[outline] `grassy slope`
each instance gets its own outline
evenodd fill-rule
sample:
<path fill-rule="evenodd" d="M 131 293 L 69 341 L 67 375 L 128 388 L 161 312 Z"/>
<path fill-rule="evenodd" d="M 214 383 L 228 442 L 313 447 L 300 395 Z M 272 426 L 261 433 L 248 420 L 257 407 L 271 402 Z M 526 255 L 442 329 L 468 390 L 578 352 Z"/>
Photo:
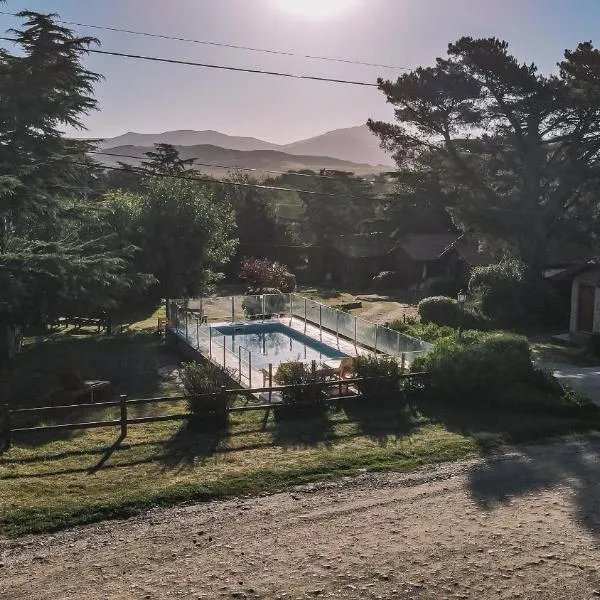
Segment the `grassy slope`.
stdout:
<path fill-rule="evenodd" d="M 363 411 L 351 405 L 331 411 L 327 418 L 281 425 L 270 419 L 263 429 L 261 412 L 233 415 L 229 430 L 213 437 L 193 431 L 180 422 L 132 426 L 123 446 L 112 448 L 119 431 L 113 428 L 23 438 L 0 458 L 0 535 L 12 536 L 52 530 L 114 517 L 124 517 L 149 507 L 282 490 L 297 484 L 355 474 L 363 470 L 408 470 L 429 463 L 451 460 L 499 450 L 509 444 L 591 429 L 590 423 L 558 417 L 441 409 L 435 406 L 422 406 L 419 413 L 410 415 L 391 409 Z M 51 386 L 57 370 L 68 366 L 79 369 L 86 377 L 113 379 L 119 393 L 126 392 L 132 397 L 178 392 L 175 383 L 161 374 L 176 367 L 178 358 L 164 349 L 153 332 L 159 312 L 131 317 L 133 333 L 110 337 L 64 332 L 30 344 L 16 362 L 13 372 L 13 389 L 20 405 L 40 405 L 44 390 Z M 183 411 L 183 403 L 138 408 L 131 416 Z M 117 417 L 113 412 L 96 410 L 85 419 Z M 76 420 L 82 416 L 68 413 L 65 420 Z"/>
<path fill-rule="evenodd" d="M 36 446 L 15 446 L 0 459 L 0 534 L 11 536 L 56 529 L 107 518 L 127 516 L 143 508 L 193 500 L 205 500 L 275 491 L 297 484 L 358 473 L 361 469 L 374 470 L 409 470 L 424 464 L 456 459 L 497 450 L 505 444 L 589 428 L 589 424 L 560 418 L 489 414 L 478 417 L 453 415 L 451 423 L 436 423 L 435 413 L 409 418 L 394 411 L 380 411 L 368 417 L 350 410 L 330 413 L 328 420 L 307 421 L 281 426 L 270 420 L 264 431 L 261 422 L 262 414 L 248 413 L 233 418 L 228 434 L 215 437 L 190 431 L 180 423 L 163 423 L 131 427 L 125 445 L 111 453 L 109 449 L 116 436 L 115 430 L 92 430 L 70 439 L 39 442 Z"/>

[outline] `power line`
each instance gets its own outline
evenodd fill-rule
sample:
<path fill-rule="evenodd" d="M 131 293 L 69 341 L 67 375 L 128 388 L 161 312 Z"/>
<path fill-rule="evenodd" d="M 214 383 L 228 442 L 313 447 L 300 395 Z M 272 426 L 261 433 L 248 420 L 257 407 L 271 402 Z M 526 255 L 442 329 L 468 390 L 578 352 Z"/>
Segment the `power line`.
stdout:
<path fill-rule="evenodd" d="M 204 177 L 159 173 L 153 173 L 133 167 L 129 168 L 100 165 L 99 168 L 115 171 L 140 174 L 152 177 L 177 179 L 222 185 L 276 191 L 291 192 L 308 195 L 352 199 L 367 202 L 388 202 L 392 199 L 380 198 L 369 198 L 365 196 L 359 196 L 347 194 L 339 194 L 335 193 L 284 187 L 263 185 L 212 179 Z M 91 165 L 88 163 L 76 161 L 71 161 L 70 164 L 97 169 L 99 165 Z"/>
<path fill-rule="evenodd" d="M 377 63 L 331 57 L 304 54 L 285 51 L 252 47 L 221 42 L 208 41 L 148 32 L 120 28 L 112 26 L 104 26 L 93 24 L 76 22 L 64 20 L 57 20 L 56 22 L 67 25 L 128 34 L 132 35 L 204 45 L 277 55 L 348 64 L 382 68 L 396 70 L 405 70 L 410 71 L 410 68 Z M 18 14 L 0 10 L 0 14 L 19 18 Z"/>
<path fill-rule="evenodd" d="M 366 87 L 372 87 L 377 88 L 378 84 L 369 82 L 348 80 L 309 75 L 304 75 L 282 72 L 231 66 L 211 64 L 160 57 L 94 49 L 86 49 L 87 53 L 154 62 L 159 63 L 173 64 L 218 70 L 222 70 L 255 74 L 260 74 L 292 79 L 326 82 Z M 17 39 L 5 37 L 0 37 L 0 40 L 19 43 Z"/>
<path fill-rule="evenodd" d="M 198 166 L 212 168 L 230 170 L 236 170 L 248 172 L 256 172 L 278 175 L 284 175 L 332 180 L 337 181 L 347 181 L 344 178 L 331 175 L 326 175 L 318 173 L 301 173 L 286 171 L 282 171 L 236 166 L 235 165 L 229 166 L 205 163 L 197 162 L 197 159 L 190 159 L 194 161 L 193 165 Z M 141 161 L 147 159 L 144 157 L 113 153 L 109 152 L 92 150 L 88 153 L 119 158 L 126 158 Z"/>

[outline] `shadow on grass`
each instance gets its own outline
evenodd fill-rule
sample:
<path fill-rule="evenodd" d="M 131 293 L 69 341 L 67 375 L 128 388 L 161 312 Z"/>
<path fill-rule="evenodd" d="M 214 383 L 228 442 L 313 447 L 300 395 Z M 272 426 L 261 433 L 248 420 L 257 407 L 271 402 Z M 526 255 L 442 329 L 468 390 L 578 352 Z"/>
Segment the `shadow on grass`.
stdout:
<path fill-rule="evenodd" d="M 391 437 L 398 438 L 409 435 L 417 426 L 415 419 L 408 408 L 403 406 L 399 398 L 396 406 L 393 400 L 378 400 L 374 402 L 366 398 L 357 398 L 356 400 L 344 401 L 343 409 L 349 420 L 357 424 L 359 434 L 367 436 L 383 447 Z"/>
<path fill-rule="evenodd" d="M 1 375 L 2 388 L 12 408 L 25 408 L 51 405 L 51 393 L 58 388 L 58 374 L 62 372 L 75 371 L 84 379 L 94 379 L 111 381 L 114 394 L 97 398 L 99 402 L 114 399 L 120 394 L 127 394 L 130 398 L 154 396 L 164 392 L 165 385 L 175 388 L 175 370 L 179 361 L 178 356 L 162 345 L 160 340 L 155 334 L 144 332 L 112 336 L 68 337 L 62 334 L 56 334 L 27 345 L 24 350 Z M 69 409 L 59 412 L 51 411 L 13 416 L 12 428 L 33 427 L 45 424 L 76 423 L 104 419 L 106 411 L 92 407 L 84 409 Z M 28 446 L 36 447 L 52 441 L 74 438 L 81 433 L 76 430 L 49 433 L 35 432 L 21 435 L 18 441 L 25 440 Z M 108 419 L 117 418 L 113 413 Z"/>
<path fill-rule="evenodd" d="M 186 421 L 173 437 L 164 444 L 164 452 L 160 458 L 165 469 L 185 468 L 201 464 L 208 458 L 218 452 L 221 444 L 230 435 L 227 429 L 222 429 L 214 431 L 204 431 L 193 421 Z"/>
<path fill-rule="evenodd" d="M 566 434 L 590 430 L 590 423 L 584 415 L 579 418 L 533 412 L 519 411 L 481 406 L 462 406 L 451 402 L 447 403 L 422 399 L 418 403 L 418 409 L 422 416 L 434 423 L 439 423 L 448 430 L 474 439 L 483 453 L 496 451 L 509 445 Z"/>
<path fill-rule="evenodd" d="M 334 435 L 333 425 L 329 419 L 327 410 L 310 410 L 307 414 L 304 410 L 298 414 L 294 412 L 285 412 L 280 408 L 275 410 L 271 432 L 273 440 L 272 445 L 281 447 L 290 450 L 317 446 L 324 443 L 327 447 L 331 446 Z"/>

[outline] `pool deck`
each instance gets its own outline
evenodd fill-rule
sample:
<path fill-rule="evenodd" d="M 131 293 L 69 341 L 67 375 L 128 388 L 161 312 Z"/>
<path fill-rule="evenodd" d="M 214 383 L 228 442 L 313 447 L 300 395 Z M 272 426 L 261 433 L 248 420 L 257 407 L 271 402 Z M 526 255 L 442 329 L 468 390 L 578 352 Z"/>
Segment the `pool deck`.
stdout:
<path fill-rule="evenodd" d="M 305 323 L 303 319 L 286 317 L 288 318 L 274 318 L 263 321 L 246 321 L 237 323 L 225 322 L 213 322 L 208 325 L 190 325 L 189 330 L 189 336 L 186 341 L 184 328 L 177 330 L 179 337 L 213 363 L 231 371 L 235 380 L 245 389 L 269 387 L 268 372 L 250 365 L 247 354 L 242 352 L 242 358 L 241 362 L 239 355 L 224 347 L 218 336 L 210 337 L 210 329 L 222 326 L 238 325 L 242 326 L 251 323 L 280 323 L 315 340 L 323 343 L 349 356 L 369 355 L 373 352 L 346 339 L 324 330 L 320 332 L 318 327 L 310 323 Z M 274 392 L 257 394 L 261 401 L 267 401 L 276 402 L 280 401 L 280 394 Z M 321 363 L 334 368 L 339 368 L 341 359 L 326 359 Z M 272 373 L 274 375 L 280 363 L 273 364 Z"/>

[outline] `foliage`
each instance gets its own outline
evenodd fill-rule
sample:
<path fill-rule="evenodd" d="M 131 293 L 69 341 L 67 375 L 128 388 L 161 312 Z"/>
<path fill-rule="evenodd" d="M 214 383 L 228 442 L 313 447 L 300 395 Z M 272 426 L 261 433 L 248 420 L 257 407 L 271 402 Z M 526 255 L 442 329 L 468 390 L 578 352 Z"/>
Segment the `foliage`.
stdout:
<path fill-rule="evenodd" d="M 20 48 L 16 55 L 0 50 L 0 82 L 2 101 L 0 108 L 0 279 L 0 320 L 10 324 L 26 324 L 47 319 L 71 307 L 99 309 L 114 306 L 123 290 L 132 287 L 142 288 L 151 281 L 147 276 L 138 276 L 130 270 L 134 249 L 128 242 L 106 232 L 99 232 L 97 224 L 101 217 L 96 205 L 87 198 L 86 193 L 94 166 L 86 154 L 92 147 L 87 141 L 64 137 L 64 127 L 82 129 L 82 116 L 97 108 L 92 89 L 101 76 L 85 69 L 80 62 L 90 46 L 96 42 L 92 37 L 78 38 L 55 22 L 53 16 L 24 11 L 19 15 L 26 20 L 24 31 L 11 31 Z"/>
<path fill-rule="evenodd" d="M 445 338 L 457 338 L 458 333 L 455 328 L 448 326 L 441 326 L 432 322 L 428 323 L 412 322 L 404 322 L 400 320 L 395 320 L 387 326 L 393 330 L 430 343 L 434 343 Z"/>
<path fill-rule="evenodd" d="M 224 200 L 217 201 L 213 185 L 184 179 L 152 178 L 147 181 L 147 190 L 141 194 L 117 191 L 106 195 L 105 202 L 109 214 L 108 223 L 124 237 L 132 240 L 141 250 L 138 259 L 139 270 L 151 273 L 159 281 L 152 291 L 156 297 L 193 297 L 220 279 L 219 269 L 225 266 L 235 250 L 236 240 L 232 238 L 234 226 L 234 215 L 231 206 Z"/>
<path fill-rule="evenodd" d="M 296 286 L 295 277 L 285 265 L 266 259 L 247 257 L 241 261 L 239 279 L 246 282 L 250 285 L 249 293 L 254 294 L 260 294 L 266 288 L 276 289 L 285 293 L 294 291 Z"/>
<path fill-rule="evenodd" d="M 426 371 L 430 373 L 430 394 L 438 400 L 455 404 L 475 405 L 479 407 L 489 406 L 515 409 L 576 410 L 579 405 L 568 395 L 551 375 L 536 368 L 532 362 L 530 348 L 526 338 L 512 334 L 466 331 L 460 341 L 456 338 L 439 339 L 433 352 L 416 359 L 411 368 L 415 371 Z"/>
<path fill-rule="evenodd" d="M 236 219 L 236 236 L 239 240 L 238 252 L 232 261 L 231 270 L 231 276 L 235 275 L 240 263 L 246 254 L 260 252 L 261 257 L 274 260 L 280 255 L 280 249 L 284 247 L 298 242 L 286 222 L 278 219 L 277 212 L 277 192 L 262 189 L 253 186 L 259 185 L 263 182 L 254 178 L 243 172 L 233 170 L 225 181 L 238 185 L 221 185 L 217 192 L 219 196 L 229 202 L 235 211 Z M 287 198 L 282 202 L 290 202 Z M 275 185 L 280 186 L 278 181 Z"/>
<path fill-rule="evenodd" d="M 577 241 L 587 248 L 598 236 L 598 206 L 595 200 L 599 177 L 600 141 L 597 132 L 600 127 L 600 53 L 588 42 L 581 43 L 574 51 L 566 51 L 557 74 L 541 75 L 534 64 L 520 62 L 508 52 L 508 43 L 497 39 L 464 37 L 448 46 L 447 57 L 438 58 L 434 66 L 417 68 L 392 81 L 379 80 L 380 89 L 395 109 L 395 124 L 369 121 L 369 125 L 405 172 L 437 184 L 458 226 L 510 243 L 531 271 L 538 273 L 551 254 L 564 252 L 565 245 Z"/>
<path fill-rule="evenodd" d="M 179 151 L 173 145 L 165 143 L 154 144 L 155 151 L 146 152 L 147 161 L 141 163 L 144 169 L 153 174 L 178 175 L 186 173 L 193 174 L 194 172 L 191 168 L 196 159 L 181 159 Z"/>
<path fill-rule="evenodd" d="M 553 324 L 560 318 L 561 310 L 557 295 L 550 284 L 530 274 L 523 262 L 512 258 L 506 258 L 499 263 L 473 269 L 469 284 L 469 291 L 482 314 L 501 326 L 516 326 L 526 324 Z"/>
<path fill-rule="evenodd" d="M 226 426 L 228 419 L 227 410 L 230 404 L 230 397 L 220 394 L 223 388 L 227 388 L 230 384 L 234 374 L 209 362 L 198 363 L 192 362 L 183 365 L 180 370 L 180 374 L 187 399 L 188 406 L 194 422 L 198 424 L 203 424 L 210 428 Z"/>
<path fill-rule="evenodd" d="M 321 412 L 325 410 L 325 406 L 322 400 L 322 393 L 321 388 L 318 384 L 324 380 L 317 370 L 313 372 L 312 365 L 307 364 L 300 362 L 293 362 L 280 364 L 275 375 L 275 381 L 278 385 L 285 386 L 296 386 L 295 388 L 282 391 L 283 404 L 287 407 L 299 407 L 306 408 L 310 412 Z M 280 411 L 280 416 L 284 416 L 285 412 Z"/>
<path fill-rule="evenodd" d="M 393 401 L 396 403 L 404 398 L 400 395 L 399 388 L 399 384 L 400 366 L 397 360 L 392 357 L 375 355 L 361 355 L 354 358 L 354 369 L 357 378 L 367 378 L 367 380 L 358 382 L 357 385 L 359 391 L 366 399 L 371 400 Z"/>
<path fill-rule="evenodd" d="M 460 308 L 457 300 L 443 296 L 434 296 L 422 300 L 418 305 L 419 315 L 423 323 L 434 323 L 438 325 L 454 326 L 455 328 L 458 324 Z"/>
<path fill-rule="evenodd" d="M 263 289 L 264 296 L 264 300 L 262 295 L 250 295 L 245 297 L 242 303 L 242 308 L 247 318 L 251 318 L 258 315 L 269 314 L 284 314 L 286 310 L 288 298 L 276 289 Z"/>

